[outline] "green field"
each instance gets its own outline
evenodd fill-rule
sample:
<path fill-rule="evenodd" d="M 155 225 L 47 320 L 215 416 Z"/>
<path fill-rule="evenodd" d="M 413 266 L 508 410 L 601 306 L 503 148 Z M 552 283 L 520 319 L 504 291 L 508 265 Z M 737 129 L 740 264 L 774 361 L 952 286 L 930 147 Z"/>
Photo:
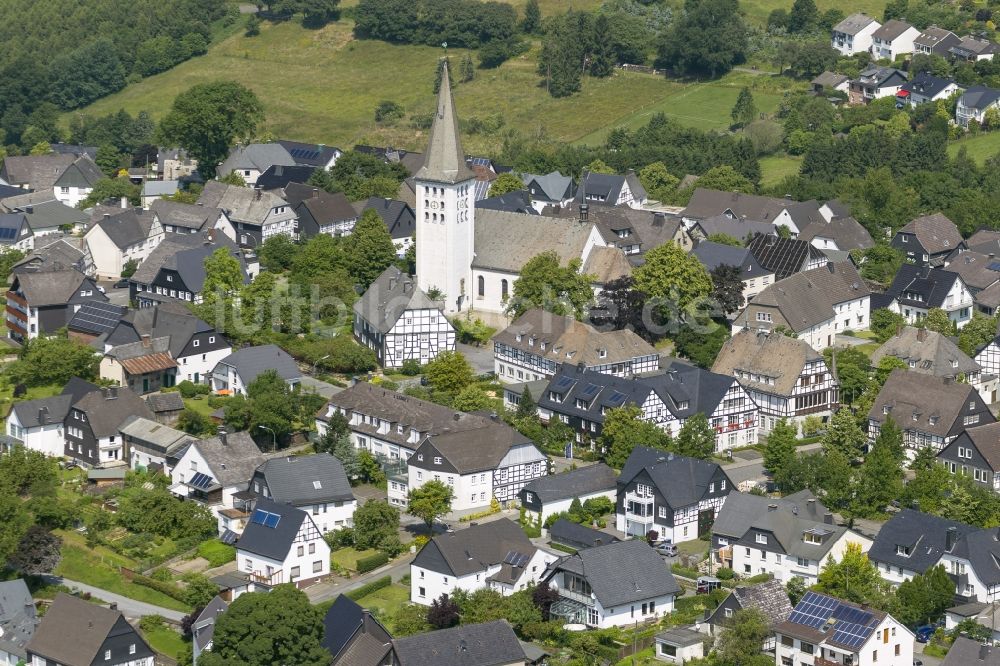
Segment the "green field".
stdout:
<path fill-rule="evenodd" d="M 1000 132 L 991 132 L 989 133 L 984 133 L 974 137 L 963 138 L 957 141 L 950 142 L 948 146 L 948 152 L 950 156 L 954 157 L 962 147 L 965 147 L 968 155 L 978 163 L 981 164 L 987 159 L 997 154 L 1000 150 Z"/>
<path fill-rule="evenodd" d="M 334 551 L 331 555 L 331 561 L 336 564 L 345 569 L 353 571 L 357 571 L 357 560 L 366 557 L 376 554 L 378 551 L 371 549 L 360 551 L 350 547 L 346 547 Z"/>
<path fill-rule="evenodd" d="M 798 174 L 802 161 L 802 157 L 786 155 L 773 155 L 759 158 L 759 164 L 762 172 L 761 185 L 766 186 L 777 184 L 787 177 Z"/>
<path fill-rule="evenodd" d="M 886 4 L 886 0 L 856 0 L 845 6 L 840 4 L 834 0 L 817 0 L 816 5 L 820 12 L 824 12 L 829 9 L 836 8 L 841 10 L 846 15 L 857 12 L 863 12 L 881 21 Z M 766 24 L 767 18 L 771 11 L 780 8 L 791 10 L 792 0 L 740 0 L 740 7 L 751 22 L 762 24 Z"/>
<path fill-rule="evenodd" d="M 144 637 L 147 641 L 152 649 L 164 656 L 173 659 L 179 655 L 181 651 L 191 651 L 191 644 L 183 639 L 179 633 L 165 626 L 149 631 L 142 632 Z"/>
<path fill-rule="evenodd" d="M 385 618 L 395 616 L 398 608 L 409 601 L 409 587 L 397 583 L 385 588 L 376 591 L 357 600 L 358 604 L 362 607 L 377 613 L 378 617 Z"/>

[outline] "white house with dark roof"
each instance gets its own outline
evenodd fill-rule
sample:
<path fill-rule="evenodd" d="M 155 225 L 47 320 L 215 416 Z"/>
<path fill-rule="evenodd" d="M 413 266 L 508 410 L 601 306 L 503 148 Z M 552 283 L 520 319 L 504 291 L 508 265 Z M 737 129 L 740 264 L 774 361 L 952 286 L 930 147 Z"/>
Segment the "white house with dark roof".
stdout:
<path fill-rule="evenodd" d="M 257 499 L 243 532 L 235 544 L 237 572 L 244 574 L 257 585 L 268 587 L 290 582 L 300 588 L 306 587 L 329 575 L 331 550 L 309 513 L 289 505 L 261 498 Z"/>
<path fill-rule="evenodd" d="M 196 234 L 171 234 L 141 262 L 129 280 L 130 298 L 141 308 L 147 308 L 163 302 L 177 301 L 197 304 L 202 302 L 206 275 L 205 263 L 218 249 L 226 250 L 230 256 L 238 262 L 242 279 L 245 284 L 250 282 L 252 277 L 243 254 L 232 240 L 220 233 L 209 231 Z"/>
<path fill-rule="evenodd" d="M 653 530 L 659 538 L 679 543 L 696 539 L 707 533 L 729 494 L 737 488 L 723 469 L 716 463 L 678 455 L 637 445 L 629 456 L 617 481 L 616 529 L 630 536 L 644 537 Z"/>
<path fill-rule="evenodd" d="M 965 244 L 956 224 L 941 213 L 934 214 L 920 216 L 912 220 L 896 232 L 890 243 L 892 247 L 904 253 L 906 262 L 922 266 L 928 264 L 939 266 L 944 263 L 946 258 L 957 249 L 964 248 Z"/>
<path fill-rule="evenodd" d="M 972 120 L 982 124 L 989 109 L 1000 109 L 1000 90 L 995 89 L 980 85 L 969 86 L 958 100 L 955 113 L 955 123 L 965 128 Z"/>
<path fill-rule="evenodd" d="M 990 423 L 988 424 L 967 428 L 937 454 L 937 460 L 953 474 L 961 474 L 970 478 L 979 485 L 995 492 L 1000 492 L 1000 423 Z"/>
<path fill-rule="evenodd" d="M 140 209 L 119 209 L 99 207 L 95 210 L 91 225 L 84 236 L 85 244 L 85 259 L 90 271 L 100 278 L 117 279 L 121 274 L 127 263 L 131 261 L 142 262 L 164 240 L 164 231 L 155 212 Z"/>
<path fill-rule="evenodd" d="M 832 28 L 831 47 L 838 51 L 841 55 L 850 57 L 857 53 L 868 53 L 872 45 L 872 35 L 881 25 L 878 21 L 862 13 L 856 13 L 847 17 Z"/>
<path fill-rule="evenodd" d="M 0 179 L 11 185 L 40 192 L 50 192 L 62 203 L 74 207 L 89 196 L 95 183 L 105 176 L 88 154 L 78 155 L 70 153 L 52 153 L 47 155 L 9 156 L 0 169 Z"/>
<path fill-rule="evenodd" d="M 59 395 L 47 398 L 15 402 L 7 418 L 6 435 L 29 449 L 54 457 L 62 457 L 65 452 L 65 421 L 71 406 L 89 392 L 98 390 L 97 386 L 74 376 L 68 381 Z"/>
<path fill-rule="evenodd" d="M 538 583 L 549 564 L 557 559 L 557 555 L 533 545 L 518 525 L 507 518 L 503 518 L 435 536 L 419 551 L 410 566 L 410 598 L 411 602 L 429 606 L 443 594 L 452 595 L 457 589 L 472 593 L 481 589 L 493 589 L 506 596 Z"/>
<path fill-rule="evenodd" d="M 946 99 L 962 87 L 952 79 L 934 76 L 926 72 L 918 72 L 912 79 L 903 84 L 897 94 L 897 104 L 904 104 L 914 107 L 929 102 Z"/>
<path fill-rule="evenodd" d="M 95 280 L 75 269 L 51 264 L 36 270 L 16 270 L 11 284 L 6 294 L 6 314 L 5 321 L 8 337 L 19 342 L 55 333 L 66 325 L 78 308 L 91 301 L 108 301 L 107 297 L 98 290 Z"/>
<path fill-rule="evenodd" d="M 363 608 L 347 596 L 341 593 L 325 613 L 323 620 L 324 628 L 321 644 L 331 654 L 333 666 L 384 666 L 392 649 L 392 636 L 371 610 Z"/>
<path fill-rule="evenodd" d="M 211 230 L 215 230 L 225 235 L 232 241 L 236 242 L 236 231 L 225 212 L 218 208 L 194 204 L 183 203 L 160 198 L 151 202 L 149 208 L 157 215 L 164 230 L 165 234 L 194 234 Z"/>
<path fill-rule="evenodd" d="M 861 71 L 856 79 L 850 81 L 848 96 L 849 103 L 854 105 L 867 104 L 873 100 L 896 95 L 909 78 L 904 71 L 890 67 L 872 65 Z"/>
<path fill-rule="evenodd" d="M 23 213 L 0 213 L 0 247 L 27 252 L 34 247 L 34 234 L 28 222 L 27 216 Z"/>
<path fill-rule="evenodd" d="M 396 266 L 390 266 L 374 281 L 353 307 L 355 340 L 373 350 L 380 365 L 387 368 L 399 368 L 406 360 L 414 360 L 423 365 L 435 359 L 442 351 L 455 351 L 456 331 L 442 311 L 443 303 L 431 300 L 412 277 L 402 273 Z"/>
<path fill-rule="evenodd" d="M 867 553 L 869 560 L 877 567 L 882 578 L 896 586 L 918 575 L 923 575 L 940 563 L 944 553 L 953 552 L 958 539 L 979 530 L 975 527 L 904 507 L 893 515 L 880 529 Z"/>
<path fill-rule="evenodd" d="M 416 223 L 415 213 L 408 203 L 399 200 L 377 197 L 372 197 L 367 200 L 354 203 L 355 209 L 359 218 L 367 210 L 374 210 L 385 223 L 396 248 L 398 257 L 402 258 L 414 242 Z"/>
<path fill-rule="evenodd" d="M 885 59 L 893 61 L 897 56 L 914 52 L 914 40 L 921 35 L 919 30 L 907 22 L 894 19 L 887 21 L 872 33 L 871 37 L 872 41 L 871 54 L 875 60 Z"/>
<path fill-rule="evenodd" d="M 294 359 L 277 345 L 269 344 L 242 348 L 231 353 L 216 364 L 212 372 L 212 383 L 213 391 L 233 395 L 246 393 L 246 389 L 259 375 L 268 370 L 275 370 L 281 379 L 291 386 L 297 385 L 303 375 Z"/>
<path fill-rule="evenodd" d="M 595 371 L 620 376 L 628 376 L 656 370 L 659 364 L 659 357 L 654 347 L 629 330 L 602 331 L 568 316 L 559 316 L 540 309 L 533 309 L 526 312 L 508 326 L 493 336 L 495 372 L 502 383 L 513 383 L 551 377 L 565 364 L 584 366 Z"/>
<path fill-rule="evenodd" d="M 31 640 L 40 621 L 32 598 L 24 579 L 19 578 L 10 581 L 0 582 L 0 666 L 15 666 L 27 662 L 26 644 Z"/>
<path fill-rule="evenodd" d="M 202 206 L 222 209 L 234 227 L 236 235 L 236 242 L 243 247 L 256 248 L 268 238 L 274 235 L 285 235 L 295 239 L 297 235 L 297 218 L 295 212 L 289 202 L 272 192 L 225 184 L 218 181 L 211 181 L 206 184 L 198 201 Z"/>
<path fill-rule="evenodd" d="M 296 507 L 311 514 L 316 525 L 323 534 L 353 526 L 353 515 L 357 505 L 349 480 L 340 461 L 328 453 L 310 455 L 275 457 L 268 460 L 258 467 L 250 481 L 248 489 L 259 496 Z"/>
<path fill-rule="evenodd" d="M 615 502 L 617 488 L 615 471 L 602 462 L 559 473 L 537 478 L 523 486 L 518 495 L 521 506 L 532 519 L 542 523 L 551 515 L 568 511 L 574 500 L 579 499 L 581 503 L 594 498 L 603 497 Z"/>
<path fill-rule="evenodd" d="M 640 208 L 647 203 L 647 194 L 634 171 L 630 169 L 625 175 L 597 173 L 585 169 L 582 174 L 575 198 L 580 203 L 588 203 L 603 206 L 626 206 L 632 208 Z"/>
<path fill-rule="evenodd" d="M 710 272 L 722 266 L 731 266 L 739 269 L 743 287 L 743 296 L 746 301 L 750 301 L 763 289 L 774 281 L 774 273 L 762 266 L 747 248 L 731 246 L 707 240 L 701 240 L 691 252 L 706 268 Z"/>
<path fill-rule="evenodd" d="M 874 243 L 868 231 L 854 218 L 848 215 L 826 218 L 809 223 L 803 228 L 798 236 L 799 240 L 808 241 L 812 246 L 821 250 L 846 252 L 856 249 L 867 249 L 873 247 Z"/>
<path fill-rule="evenodd" d="M 237 145 L 231 150 L 229 156 L 217 167 L 217 176 L 221 178 L 235 172 L 241 176 L 249 187 L 253 187 L 256 183 L 258 177 L 269 168 L 275 165 L 294 166 L 296 161 L 285 147 L 278 143 L 254 143 L 246 145 Z"/>
<path fill-rule="evenodd" d="M 192 665 L 197 666 L 198 657 L 205 651 L 211 651 L 214 637 L 214 630 L 216 621 L 228 608 L 229 604 L 217 594 L 201 611 L 195 619 L 191 627 L 192 649 Z"/>
<path fill-rule="evenodd" d="M 563 175 L 556 170 L 547 174 L 522 174 L 521 177 L 529 194 L 531 203 L 537 212 L 542 213 L 543 209 L 549 206 L 565 207 L 572 202 L 575 196 L 575 186 L 572 177 Z"/>
<path fill-rule="evenodd" d="M 961 40 L 956 34 L 948 30 L 934 26 L 930 26 L 923 31 L 918 37 L 914 39 L 914 49 L 915 53 L 927 55 L 934 54 L 948 58 L 950 47 L 960 44 Z"/>
<path fill-rule="evenodd" d="M 541 582 L 554 587 L 561 598 L 550 608 L 550 614 L 570 622 L 601 629 L 618 626 L 632 626 L 638 622 L 656 621 L 673 611 L 675 600 L 681 589 L 660 556 L 643 540 L 628 540 L 581 550 L 574 554 L 560 558 L 550 565 Z"/>
<path fill-rule="evenodd" d="M 821 219 L 818 202 L 814 201 L 799 202 L 788 199 L 722 191 L 703 188 L 696 188 L 681 215 L 686 226 L 694 226 L 700 221 L 722 215 L 733 221 L 743 220 L 749 222 L 770 224 L 774 227 L 786 226 L 794 237 L 810 221 Z M 730 233 L 740 240 L 746 237 Z"/>
<path fill-rule="evenodd" d="M 915 265 L 904 263 L 899 269 L 885 293 L 879 297 L 887 309 L 902 315 L 908 324 L 916 324 L 928 315 L 929 310 L 936 308 L 944 311 L 957 327 L 961 328 L 971 320 L 973 307 L 975 302 L 972 294 L 959 273 L 929 265 Z"/>
<path fill-rule="evenodd" d="M 120 432 L 120 427 L 134 415 L 152 419 L 154 415 L 142 398 L 127 387 L 107 387 L 86 393 L 72 404 L 64 420 L 65 444 L 64 455 L 86 468 L 123 467 L 128 465 L 127 450 Z"/>

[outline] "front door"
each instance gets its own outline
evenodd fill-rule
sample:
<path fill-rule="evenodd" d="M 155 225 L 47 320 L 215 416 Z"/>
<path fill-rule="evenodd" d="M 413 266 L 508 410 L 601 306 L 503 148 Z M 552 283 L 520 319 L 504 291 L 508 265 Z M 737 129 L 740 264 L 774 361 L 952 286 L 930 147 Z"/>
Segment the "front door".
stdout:
<path fill-rule="evenodd" d="M 148 393 L 149 391 L 149 381 L 148 376 L 147 378 L 143 378 L 143 393 Z"/>

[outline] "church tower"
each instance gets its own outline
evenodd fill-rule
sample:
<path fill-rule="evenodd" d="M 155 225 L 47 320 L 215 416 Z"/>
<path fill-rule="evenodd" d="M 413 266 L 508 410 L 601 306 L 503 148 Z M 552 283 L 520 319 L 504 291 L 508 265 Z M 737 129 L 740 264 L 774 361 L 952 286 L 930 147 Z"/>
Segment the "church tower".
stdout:
<path fill-rule="evenodd" d="M 424 163 L 415 176 L 416 204 L 416 266 L 418 286 L 427 293 L 435 288 L 444 294 L 445 312 L 450 314 L 468 307 L 472 295 L 471 268 L 474 252 L 474 226 L 475 174 L 467 165 L 460 141 L 458 121 L 455 112 L 447 62 L 443 66 L 436 113 L 434 117 Z"/>

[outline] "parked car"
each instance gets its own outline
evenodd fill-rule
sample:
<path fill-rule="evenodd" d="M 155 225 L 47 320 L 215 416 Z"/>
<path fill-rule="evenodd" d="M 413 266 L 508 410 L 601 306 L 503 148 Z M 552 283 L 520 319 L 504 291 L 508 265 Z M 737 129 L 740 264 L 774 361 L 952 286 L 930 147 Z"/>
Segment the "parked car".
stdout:
<path fill-rule="evenodd" d="M 655 550 L 661 555 L 668 557 L 676 557 L 678 554 L 678 550 L 677 546 L 668 540 L 659 543 L 655 545 Z"/>
<path fill-rule="evenodd" d="M 129 285 L 129 278 L 122 278 L 113 284 L 113 289 L 118 289 L 127 288 Z"/>
<path fill-rule="evenodd" d="M 934 634 L 937 628 L 935 625 L 923 625 L 916 628 L 914 632 L 917 641 L 921 643 L 927 643 Z"/>
<path fill-rule="evenodd" d="M 101 293 L 103 294 L 106 293 L 106 289 L 102 286 L 101 285 L 97 285 L 97 290 Z"/>

